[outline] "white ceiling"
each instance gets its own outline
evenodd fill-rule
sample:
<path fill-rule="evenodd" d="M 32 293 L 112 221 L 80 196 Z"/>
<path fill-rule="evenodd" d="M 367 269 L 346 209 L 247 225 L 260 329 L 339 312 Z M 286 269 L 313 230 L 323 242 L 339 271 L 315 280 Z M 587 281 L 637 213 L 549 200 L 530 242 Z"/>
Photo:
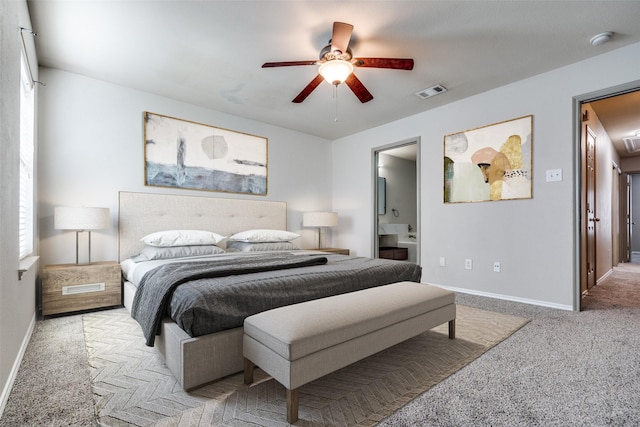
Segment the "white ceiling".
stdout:
<path fill-rule="evenodd" d="M 640 42 L 640 1 L 231 1 L 172 1 L 28 0 L 30 10 L 40 65 L 65 70 L 204 107 L 280 126 L 332 140 L 426 110 L 633 43 Z M 338 122 L 334 121 L 336 107 L 331 86 L 323 82 L 301 105 L 290 102 L 317 74 L 316 66 L 305 66 L 261 69 L 262 63 L 270 61 L 315 60 L 330 38 L 334 20 L 354 24 L 351 46 L 355 57 L 409 57 L 415 60 L 414 71 L 359 68 L 355 73 L 375 98 L 362 105 L 344 84 L 338 88 L 337 108 Z M 443 84 L 449 91 L 422 101 L 414 93 L 436 84 Z M 602 31 L 615 31 L 612 42 L 596 47 L 589 45 L 590 37 Z"/>

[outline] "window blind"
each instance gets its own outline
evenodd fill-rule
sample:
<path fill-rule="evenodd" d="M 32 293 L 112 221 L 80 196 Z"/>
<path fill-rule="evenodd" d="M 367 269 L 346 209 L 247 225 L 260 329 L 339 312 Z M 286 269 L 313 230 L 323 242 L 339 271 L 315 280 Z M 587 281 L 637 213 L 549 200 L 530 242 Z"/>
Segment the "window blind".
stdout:
<path fill-rule="evenodd" d="M 26 58 L 23 51 L 21 64 L 20 99 L 20 170 L 19 193 L 19 252 L 20 259 L 32 254 L 33 250 L 34 210 L 34 141 L 35 115 L 34 84 L 30 74 Z"/>

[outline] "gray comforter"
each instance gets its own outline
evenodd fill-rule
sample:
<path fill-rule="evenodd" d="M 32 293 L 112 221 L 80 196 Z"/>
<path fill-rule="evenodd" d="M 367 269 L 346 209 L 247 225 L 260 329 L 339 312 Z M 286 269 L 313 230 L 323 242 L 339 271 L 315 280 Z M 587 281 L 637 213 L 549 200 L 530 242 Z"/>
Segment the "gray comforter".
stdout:
<path fill-rule="evenodd" d="M 421 267 L 413 263 L 338 255 L 266 253 L 239 259 L 202 262 L 177 262 L 159 267 L 147 273 L 141 281 L 132 306 L 132 315 L 141 325 L 148 345 L 152 346 L 163 316 L 168 315 L 192 337 L 204 335 L 241 326 L 246 317 L 269 309 L 324 297 L 402 281 L 420 281 Z"/>

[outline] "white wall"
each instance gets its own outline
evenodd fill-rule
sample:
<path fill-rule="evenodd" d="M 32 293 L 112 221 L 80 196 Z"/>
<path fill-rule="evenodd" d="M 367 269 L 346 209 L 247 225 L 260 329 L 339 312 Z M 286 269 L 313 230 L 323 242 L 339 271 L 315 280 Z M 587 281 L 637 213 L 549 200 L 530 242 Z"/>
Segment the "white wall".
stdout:
<path fill-rule="evenodd" d="M 0 223 L 0 335 L 0 417 L 1 415 L 35 322 L 36 271 L 32 270 L 18 281 L 19 258 L 18 225 L 19 197 L 18 193 L 19 179 L 20 125 L 20 96 L 19 91 L 21 63 L 21 48 L 20 27 L 31 28 L 26 1 L 1 1 L 0 6 L 0 89 L 2 100 L 0 107 Z M 27 48 L 34 56 L 33 41 L 28 34 L 25 34 Z M 32 55 L 32 63 L 37 63 Z"/>
<path fill-rule="evenodd" d="M 640 44 L 635 44 L 603 55 L 527 79 L 429 111 L 347 137 L 333 142 L 333 207 L 343 218 L 337 233 L 336 244 L 363 256 L 370 256 L 372 247 L 373 196 L 371 150 L 393 142 L 421 137 L 421 249 L 422 281 L 473 292 L 563 308 L 572 308 L 574 299 L 576 250 L 575 213 L 576 137 L 574 133 L 573 97 L 637 80 L 640 63 Z M 445 135 L 530 114 L 533 114 L 533 199 L 524 200 L 457 204 L 443 204 L 443 139 Z M 563 168 L 564 178 L 562 182 L 545 183 L 545 170 Z M 464 270 L 464 258 L 473 259 L 473 270 Z M 501 261 L 502 273 L 493 273 L 493 261 Z M 439 257 L 446 257 L 446 267 L 439 267 Z"/>
<path fill-rule="evenodd" d="M 314 247 L 315 229 L 301 229 L 301 212 L 306 211 L 331 209 L 331 145 L 329 141 L 270 125 L 206 109 L 59 70 L 41 68 L 40 79 L 48 85 L 40 92 L 40 197 L 41 265 L 75 262 L 75 233 L 53 229 L 53 215 L 55 206 L 97 206 L 111 208 L 112 225 L 109 230 L 92 232 L 92 261 L 117 260 L 117 207 L 119 191 L 170 193 L 212 197 L 234 197 L 288 202 L 288 229 L 304 234 L 301 244 L 305 247 Z M 252 196 L 189 190 L 181 190 L 144 186 L 143 110 L 256 135 L 268 137 L 268 196 Z M 81 236 L 81 263 L 86 253 L 86 236 Z"/>

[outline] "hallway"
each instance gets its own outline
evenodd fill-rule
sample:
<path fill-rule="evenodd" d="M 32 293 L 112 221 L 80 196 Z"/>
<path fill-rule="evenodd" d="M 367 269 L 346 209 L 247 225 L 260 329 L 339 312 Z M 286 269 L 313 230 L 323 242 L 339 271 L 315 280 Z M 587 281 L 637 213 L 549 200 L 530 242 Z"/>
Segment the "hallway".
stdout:
<path fill-rule="evenodd" d="M 640 307 L 640 263 L 622 263 L 613 268 L 613 272 L 599 284 L 591 288 L 582 298 L 582 310 L 593 310 L 619 308 L 625 308 Z"/>

